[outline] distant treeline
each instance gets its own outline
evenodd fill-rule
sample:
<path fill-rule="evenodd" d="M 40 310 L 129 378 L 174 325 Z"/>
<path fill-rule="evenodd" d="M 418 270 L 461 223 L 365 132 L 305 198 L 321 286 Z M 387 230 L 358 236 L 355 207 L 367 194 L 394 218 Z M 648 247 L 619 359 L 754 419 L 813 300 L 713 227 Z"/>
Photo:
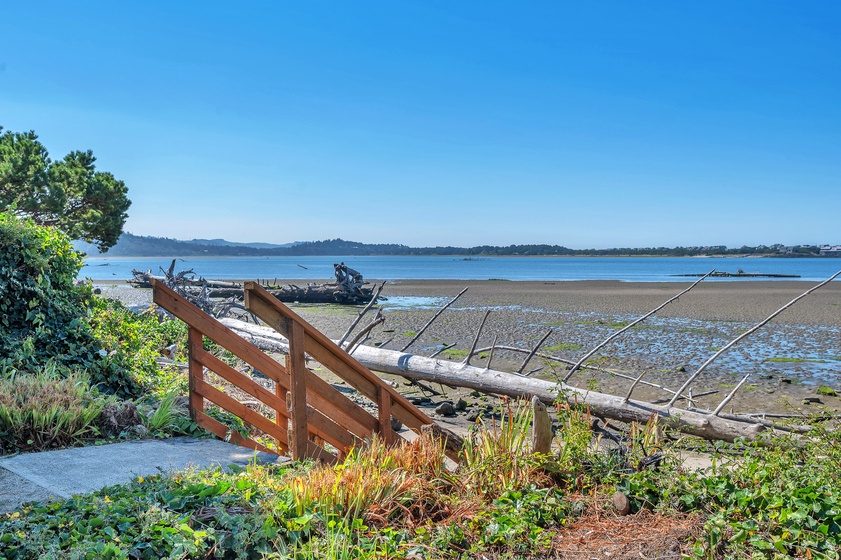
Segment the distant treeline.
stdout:
<path fill-rule="evenodd" d="M 264 243 L 261 247 L 214 240 L 214 244 L 203 244 L 197 241 L 185 241 L 166 238 L 142 236 L 124 233 L 114 247 L 108 252 L 108 256 L 327 256 L 420 255 L 463 256 L 703 256 L 756 255 L 789 257 L 808 256 L 819 256 L 820 247 L 816 245 L 789 247 L 779 245 L 731 248 L 723 246 L 590 249 L 572 249 L 558 245 L 539 244 L 499 246 L 486 245 L 466 248 L 450 246 L 417 248 L 399 244 L 369 244 L 337 239 L 297 243 L 291 246 L 266 248 Z M 77 243 L 78 248 L 93 256 L 98 253 L 95 247 Z"/>

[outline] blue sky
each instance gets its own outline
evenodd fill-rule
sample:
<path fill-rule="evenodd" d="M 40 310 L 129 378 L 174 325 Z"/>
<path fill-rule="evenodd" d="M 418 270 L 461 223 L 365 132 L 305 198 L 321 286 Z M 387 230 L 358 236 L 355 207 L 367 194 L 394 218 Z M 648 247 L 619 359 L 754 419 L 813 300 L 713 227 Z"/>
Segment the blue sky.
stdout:
<path fill-rule="evenodd" d="M 73 149 L 93 149 L 100 167 L 126 182 L 132 202 L 126 232 L 183 239 L 221 237 L 234 241 L 283 242 L 332 238 L 408 244 L 412 246 L 547 243 L 578 247 L 841 243 L 841 7 L 833 2 L 278 2 L 149 2 L 21 2 L 5 4 L 0 25 L 0 125 L 11 131 L 35 130 L 55 160 Z"/>

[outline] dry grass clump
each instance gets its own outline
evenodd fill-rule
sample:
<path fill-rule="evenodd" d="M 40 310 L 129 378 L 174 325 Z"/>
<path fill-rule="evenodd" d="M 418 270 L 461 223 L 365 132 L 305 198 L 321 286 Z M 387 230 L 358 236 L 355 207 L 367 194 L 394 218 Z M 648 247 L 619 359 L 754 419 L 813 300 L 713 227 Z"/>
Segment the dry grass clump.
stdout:
<path fill-rule="evenodd" d="M 78 373 L 65 376 L 58 375 L 53 368 L 47 368 L 36 374 L 14 374 L 0 378 L 0 445 L 3 451 L 30 451 L 71 445 L 79 440 L 97 435 L 96 421 L 107 403 L 108 399 L 89 389 L 87 376 Z"/>
<path fill-rule="evenodd" d="M 363 450 L 353 450 L 341 464 L 333 467 L 317 467 L 288 481 L 295 497 L 296 507 L 300 513 L 312 509 L 345 518 L 365 517 L 369 521 L 384 523 L 399 518 L 401 523 L 412 524 L 431 519 L 439 519 L 449 513 L 442 501 L 442 496 L 452 483 L 445 471 L 443 447 L 440 442 L 427 437 L 421 437 L 398 446 L 390 447 L 377 437 Z"/>

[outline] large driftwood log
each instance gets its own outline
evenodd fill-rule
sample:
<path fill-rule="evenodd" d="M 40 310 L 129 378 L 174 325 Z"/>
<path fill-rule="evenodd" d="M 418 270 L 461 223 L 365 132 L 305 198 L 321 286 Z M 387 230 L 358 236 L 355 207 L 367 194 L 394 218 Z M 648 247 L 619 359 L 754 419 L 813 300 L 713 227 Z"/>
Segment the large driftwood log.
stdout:
<path fill-rule="evenodd" d="M 372 297 L 372 290 L 364 287 L 358 287 L 353 290 L 347 290 L 345 285 L 332 282 L 323 284 L 312 284 L 302 287 L 295 285 L 285 285 L 278 289 L 267 289 L 270 293 L 280 301 L 288 303 L 334 303 L 360 305 L 369 302 Z"/>
<path fill-rule="evenodd" d="M 561 398 L 572 404 L 587 404 L 596 415 L 624 422 L 646 422 L 656 417 L 661 425 L 677 429 L 682 432 L 713 440 L 733 441 L 738 438 L 756 439 L 766 427 L 750 418 L 724 418 L 705 413 L 649 403 L 577 388 L 561 383 L 529 378 L 506 372 L 476 367 L 466 364 L 439 360 L 407 353 L 359 345 L 354 351 L 354 358 L 371 370 L 400 375 L 410 379 L 431 381 L 507 396 L 529 398 L 536 396 L 547 405 Z M 288 350 L 285 339 L 273 330 L 231 319 L 221 319 L 224 324 L 263 350 L 284 353 Z"/>

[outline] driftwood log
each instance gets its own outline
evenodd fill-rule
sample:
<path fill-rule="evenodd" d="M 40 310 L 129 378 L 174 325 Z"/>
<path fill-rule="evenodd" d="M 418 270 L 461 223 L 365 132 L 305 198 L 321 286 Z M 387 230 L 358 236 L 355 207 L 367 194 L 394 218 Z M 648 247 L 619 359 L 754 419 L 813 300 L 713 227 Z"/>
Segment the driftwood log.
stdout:
<path fill-rule="evenodd" d="M 700 411 L 664 406 L 574 387 L 561 382 L 553 382 L 525 377 L 511 373 L 415 355 L 408 353 L 361 345 L 354 348 L 353 357 L 371 370 L 399 375 L 409 379 L 429 381 L 473 389 L 488 393 L 527 398 L 537 397 L 544 403 L 550 404 L 562 399 L 571 404 L 587 404 L 595 415 L 623 422 L 647 422 L 655 417 L 661 426 L 673 428 L 685 433 L 712 440 L 733 441 L 738 438 L 757 439 L 766 427 L 751 417 L 723 417 Z M 224 324 L 263 350 L 284 353 L 288 351 L 287 340 L 271 328 L 258 326 L 233 319 L 221 319 Z"/>
<path fill-rule="evenodd" d="M 311 284 L 301 287 L 294 285 L 285 285 L 278 288 L 268 288 L 269 292 L 280 301 L 288 303 L 331 303 L 361 305 L 369 302 L 372 297 L 372 289 L 362 287 L 352 290 L 348 290 L 341 284 L 332 282 L 321 284 Z M 240 296 L 243 291 L 239 289 Z"/>

